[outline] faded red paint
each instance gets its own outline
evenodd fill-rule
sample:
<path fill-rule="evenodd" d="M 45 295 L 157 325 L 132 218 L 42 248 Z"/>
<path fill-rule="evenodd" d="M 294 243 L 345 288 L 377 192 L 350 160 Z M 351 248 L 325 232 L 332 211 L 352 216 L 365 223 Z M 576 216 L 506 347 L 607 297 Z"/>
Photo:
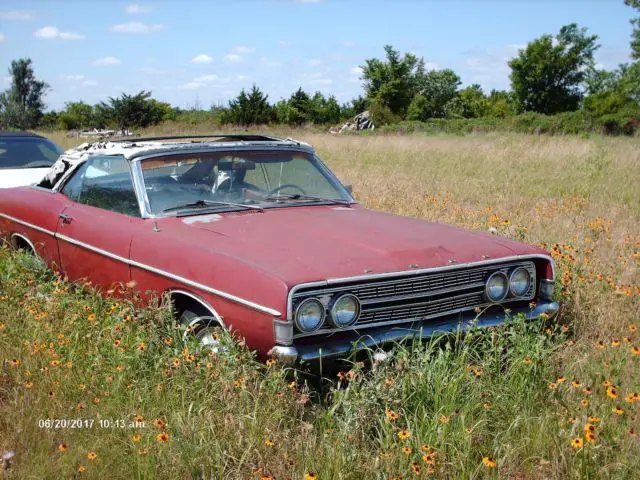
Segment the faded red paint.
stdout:
<path fill-rule="evenodd" d="M 375 273 L 395 272 L 448 265 L 450 261 L 464 263 L 527 254 L 549 254 L 539 248 L 484 233 L 366 209 L 356 205 L 350 208 L 333 205 L 313 206 L 291 206 L 267 209 L 262 213 L 250 211 L 175 218 L 142 219 L 74 203 L 63 195 L 31 187 L 0 190 L 0 213 L 84 243 L 121 258 L 126 262 L 84 248 L 0 216 L 0 235 L 8 238 L 13 233 L 24 235 L 36 245 L 37 252 L 51 265 L 58 265 L 71 281 L 87 277 L 95 284 L 107 287 L 116 282 L 134 281 L 141 292 L 149 290 L 161 293 L 176 289 L 192 293 L 210 304 L 223 319 L 226 325 L 243 336 L 249 346 L 263 356 L 274 345 L 272 316 L 235 302 L 126 263 L 129 260 L 153 267 L 278 311 L 286 316 L 288 291 L 296 284 Z M 539 274 L 551 279 L 551 268 L 542 267 Z M 65 223 L 57 216 L 63 212 L 71 218 L 70 223 Z"/>

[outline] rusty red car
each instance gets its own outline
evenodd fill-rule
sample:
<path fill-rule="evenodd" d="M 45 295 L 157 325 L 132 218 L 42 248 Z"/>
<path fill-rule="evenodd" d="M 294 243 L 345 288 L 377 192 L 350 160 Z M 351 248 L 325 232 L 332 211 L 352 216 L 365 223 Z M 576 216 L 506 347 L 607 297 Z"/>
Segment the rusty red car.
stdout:
<path fill-rule="evenodd" d="M 154 291 L 171 299 L 176 318 L 187 325 L 203 346 L 215 348 L 220 328 L 235 331 L 262 359 L 273 356 L 293 365 L 343 358 L 360 349 L 377 349 L 401 339 L 432 336 L 436 332 L 499 325 L 518 313 L 529 319 L 555 316 L 559 308 L 554 299 L 554 263 L 549 253 L 537 247 L 489 234 L 363 208 L 307 143 L 262 135 L 220 135 L 183 138 L 168 137 L 87 143 L 62 153 L 42 183 L 0 190 L 0 236 L 14 246 L 30 251 L 73 281 L 87 279 L 99 287 L 134 281 L 139 291 Z"/>

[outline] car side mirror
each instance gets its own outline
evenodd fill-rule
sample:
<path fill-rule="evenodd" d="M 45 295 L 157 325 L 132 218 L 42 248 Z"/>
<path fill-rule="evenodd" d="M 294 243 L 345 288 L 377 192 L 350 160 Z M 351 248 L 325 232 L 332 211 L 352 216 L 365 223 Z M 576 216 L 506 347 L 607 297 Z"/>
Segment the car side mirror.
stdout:
<path fill-rule="evenodd" d="M 351 196 L 353 193 L 353 185 L 349 184 L 351 185 L 344 185 L 345 188 Z"/>

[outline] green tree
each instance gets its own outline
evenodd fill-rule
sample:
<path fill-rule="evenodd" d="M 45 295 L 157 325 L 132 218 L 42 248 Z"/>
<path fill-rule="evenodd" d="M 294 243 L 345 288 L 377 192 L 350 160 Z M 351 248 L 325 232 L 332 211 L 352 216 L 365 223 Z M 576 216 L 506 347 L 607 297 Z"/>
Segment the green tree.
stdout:
<path fill-rule="evenodd" d="M 334 96 L 332 96 L 325 98 L 323 94 L 318 90 L 310 100 L 310 120 L 315 124 L 325 125 L 326 124 L 331 124 L 339 122 L 341 113 L 340 107 Z"/>
<path fill-rule="evenodd" d="M 351 119 L 368 108 L 368 100 L 360 94 L 359 96 L 346 103 L 341 106 L 341 119 Z"/>
<path fill-rule="evenodd" d="M 630 21 L 633 26 L 632 37 L 631 41 L 632 57 L 637 60 L 640 59 L 640 17 L 636 17 Z M 639 11 L 640 11 L 640 0 L 625 0 L 625 4 Z"/>
<path fill-rule="evenodd" d="M 640 61 L 632 64 L 621 64 L 617 70 L 610 72 L 600 71 L 592 72 L 589 86 L 590 95 L 584 99 L 584 108 L 591 116 L 596 117 L 621 113 L 622 114 L 637 115 L 640 111 Z"/>
<path fill-rule="evenodd" d="M 289 125 L 300 125 L 311 121 L 312 106 L 310 96 L 300 87 L 297 91 L 293 93 L 288 102 L 289 106 L 291 110 L 289 114 L 290 118 Z"/>
<path fill-rule="evenodd" d="M 404 115 L 419 89 L 425 72 L 424 60 L 407 52 L 403 57 L 388 44 L 384 48 L 386 55 L 386 59 L 382 60 L 374 58 L 365 60 L 365 65 L 361 66 L 365 90 L 368 100 L 375 101 L 378 109 L 387 108 L 393 115 Z"/>
<path fill-rule="evenodd" d="M 514 115 L 517 113 L 516 102 L 513 92 L 509 92 L 502 90 L 497 90 L 493 89 L 488 96 L 488 114 L 486 115 L 499 118 L 506 118 Z"/>
<path fill-rule="evenodd" d="M 41 119 L 45 107 L 43 98 L 49 87 L 47 83 L 36 79 L 30 57 L 17 60 L 13 60 L 8 71 L 11 79 L 11 86 L 4 92 L 0 94 L 0 123 L 6 127 L 23 129 L 36 127 Z"/>
<path fill-rule="evenodd" d="M 597 35 L 588 36 L 586 28 L 579 29 L 576 24 L 564 25 L 555 37 L 544 35 L 528 44 L 526 48 L 520 51 L 519 55 L 508 62 L 511 69 L 510 80 L 520 110 L 549 114 L 577 110 L 583 97 L 583 84 L 588 70 L 593 67 L 595 50 L 600 47 L 596 43 Z"/>
<path fill-rule="evenodd" d="M 44 113 L 40 120 L 39 126 L 44 129 L 53 130 L 59 127 L 59 123 L 60 113 L 55 111 L 51 111 Z"/>
<path fill-rule="evenodd" d="M 132 128 L 142 128 L 159 123 L 166 119 L 166 115 L 173 112 L 169 104 L 163 103 L 151 98 L 151 92 L 143 90 L 134 95 L 130 95 L 123 93 L 117 98 L 109 97 L 108 102 L 101 102 L 94 107 L 94 115 L 96 126 L 114 125 L 121 129 Z"/>
<path fill-rule="evenodd" d="M 273 111 L 268 102 L 268 95 L 265 94 L 254 84 L 248 95 L 243 88 L 239 95 L 234 99 L 229 102 L 228 109 L 221 114 L 221 119 L 222 123 L 231 123 L 244 126 L 270 123 L 273 117 Z"/>
<path fill-rule="evenodd" d="M 64 111 L 59 114 L 59 125 L 64 129 L 68 130 L 81 128 L 80 129 L 88 128 L 93 126 L 93 107 L 81 101 L 76 102 L 66 102 Z"/>
<path fill-rule="evenodd" d="M 488 115 L 490 110 L 490 104 L 480 85 L 474 84 L 463 89 L 458 92 L 458 98 L 460 98 L 462 106 L 462 116 L 465 118 L 480 118 Z"/>
<path fill-rule="evenodd" d="M 447 110 L 444 106 L 455 98 L 457 94 L 457 90 L 461 82 L 460 78 L 452 69 L 446 69 L 442 70 L 433 70 L 423 74 L 419 80 L 417 95 L 414 96 L 408 109 L 406 116 L 407 120 L 415 120 L 424 121 L 431 118 L 445 118 L 448 110 L 450 115 L 455 109 L 451 104 Z"/>

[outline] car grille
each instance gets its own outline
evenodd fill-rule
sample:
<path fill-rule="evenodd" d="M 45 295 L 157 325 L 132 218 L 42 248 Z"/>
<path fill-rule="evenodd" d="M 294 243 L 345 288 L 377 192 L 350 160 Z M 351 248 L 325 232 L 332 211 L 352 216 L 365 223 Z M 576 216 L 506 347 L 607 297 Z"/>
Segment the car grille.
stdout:
<path fill-rule="evenodd" d="M 317 297 L 327 306 L 332 297 L 338 294 L 347 293 L 356 295 L 361 303 L 361 315 L 352 328 L 360 329 L 388 324 L 427 320 L 456 314 L 488 304 L 484 296 L 486 282 L 490 275 L 498 271 L 503 271 L 508 275 L 514 268 L 522 266 L 531 273 L 533 280 L 526 295 L 516 298 L 507 298 L 502 302 L 530 300 L 535 296 L 536 272 L 534 262 L 528 261 L 457 269 L 408 275 L 403 277 L 377 279 L 346 283 L 336 286 L 304 287 L 297 290 L 292 299 L 293 313 L 300 301 L 310 297 Z M 311 333 L 313 335 L 336 330 L 326 323 L 321 329 Z M 311 335 L 299 333 L 297 336 Z"/>

